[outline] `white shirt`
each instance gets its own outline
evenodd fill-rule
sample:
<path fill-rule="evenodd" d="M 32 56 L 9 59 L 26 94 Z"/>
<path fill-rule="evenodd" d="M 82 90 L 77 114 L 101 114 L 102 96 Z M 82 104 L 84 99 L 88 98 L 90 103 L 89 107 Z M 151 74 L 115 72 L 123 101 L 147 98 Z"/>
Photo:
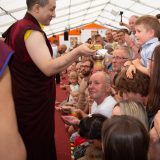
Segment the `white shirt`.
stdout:
<path fill-rule="evenodd" d="M 53 58 L 56 58 L 58 53 L 58 47 L 55 45 L 50 46 L 52 47 L 53 53 Z"/>
<path fill-rule="evenodd" d="M 70 88 L 71 92 L 78 92 L 79 90 L 79 85 L 77 83 L 76 85 L 70 84 Z M 69 102 L 74 102 L 74 98 L 70 93 L 69 98 Z"/>
<path fill-rule="evenodd" d="M 94 101 L 91 107 L 91 114 L 98 113 L 99 113 L 109 118 L 112 116 L 112 111 L 114 107 L 117 102 L 116 101 L 112 96 L 107 96 L 109 97 L 106 97 L 102 103 L 98 105 L 96 105 L 98 104 Z"/>

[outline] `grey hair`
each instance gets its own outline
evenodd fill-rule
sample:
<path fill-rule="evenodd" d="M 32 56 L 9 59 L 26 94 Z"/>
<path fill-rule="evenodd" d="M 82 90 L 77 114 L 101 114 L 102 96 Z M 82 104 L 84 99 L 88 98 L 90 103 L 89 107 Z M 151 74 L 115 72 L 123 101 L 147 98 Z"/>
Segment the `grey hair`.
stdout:
<path fill-rule="evenodd" d="M 124 51 L 126 53 L 127 53 L 129 61 L 130 60 L 132 60 L 134 55 L 133 51 L 127 46 L 121 45 L 117 45 L 119 46 L 115 49 L 120 49 Z"/>
<path fill-rule="evenodd" d="M 44 6 L 47 4 L 48 4 L 48 0 L 26 0 L 27 8 L 29 10 L 31 10 L 33 6 L 33 5 L 38 4 L 43 7 Z"/>

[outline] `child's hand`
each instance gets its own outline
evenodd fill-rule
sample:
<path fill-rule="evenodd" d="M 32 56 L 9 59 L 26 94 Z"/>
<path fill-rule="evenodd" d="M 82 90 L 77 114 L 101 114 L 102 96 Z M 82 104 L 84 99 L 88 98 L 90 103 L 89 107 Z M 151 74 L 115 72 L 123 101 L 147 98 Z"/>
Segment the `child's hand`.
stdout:
<path fill-rule="evenodd" d="M 128 69 L 127 68 L 126 76 L 131 79 L 133 79 L 133 73 L 136 73 L 136 67 L 134 65 L 130 65 Z"/>

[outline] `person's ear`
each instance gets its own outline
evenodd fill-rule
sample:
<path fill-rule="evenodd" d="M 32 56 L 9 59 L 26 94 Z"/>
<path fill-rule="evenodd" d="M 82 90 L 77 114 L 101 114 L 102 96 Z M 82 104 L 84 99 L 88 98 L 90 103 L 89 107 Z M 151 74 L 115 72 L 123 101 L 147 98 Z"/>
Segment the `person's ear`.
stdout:
<path fill-rule="evenodd" d="M 33 12 L 38 13 L 41 6 L 39 4 L 35 4 L 34 6 L 33 4 L 32 10 Z"/>
<path fill-rule="evenodd" d="M 151 29 L 149 31 L 151 37 L 155 37 L 155 30 Z"/>

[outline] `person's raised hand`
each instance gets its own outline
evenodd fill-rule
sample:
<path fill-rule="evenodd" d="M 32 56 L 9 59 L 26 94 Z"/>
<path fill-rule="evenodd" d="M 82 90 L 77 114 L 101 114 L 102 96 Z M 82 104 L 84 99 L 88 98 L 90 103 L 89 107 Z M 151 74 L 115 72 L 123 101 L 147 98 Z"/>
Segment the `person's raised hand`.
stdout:
<path fill-rule="evenodd" d="M 81 45 L 74 49 L 79 53 L 80 56 L 91 56 L 96 53 L 96 50 L 94 50 L 90 48 L 90 44 L 85 43 Z"/>
<path fill-rule="evenodd" d="M 121 26 L 125 26 L 126 25 L 122 22 L 119 22 L 120 27 Z"/>

